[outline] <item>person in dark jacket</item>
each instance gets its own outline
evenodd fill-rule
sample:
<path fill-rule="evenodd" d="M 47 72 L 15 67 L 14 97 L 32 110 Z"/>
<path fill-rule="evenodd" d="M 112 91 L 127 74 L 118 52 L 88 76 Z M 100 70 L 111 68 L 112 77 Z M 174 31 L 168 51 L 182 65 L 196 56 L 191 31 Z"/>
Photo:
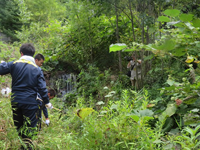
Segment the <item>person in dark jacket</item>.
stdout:
<path fill-rule="evenodd" d="M 20 50 L 21 57 L 19 60 L 10 62 L 2 62 L 0 65 L 0 75 L 11 74 L 12 78 L 12 89 L 11 102 L 13 114 L 14 125 L 16 126 L 18 133 L 23 139 L 27 138 L 31 139 L 35 134 L 35 129 L 37 125 L 38 119 L 38 118 L 37 114 L 39 109 L 38 106 L 38 102 L 36 101 L 37 93 L 39 93 L 43 100 L 46 106 L 50 108 L 50 109 L 53 107 L 51 103 L 49 103 L 48 92 L 46 88 L 46 83 L 42 72 L 39 68 L 35 63 L 33 56 L 35 52 L 35 49 L 33 45 L 29 43 L 28 43 L 21 45 Z"/>
<path fill-rule="evenodd" d="M 39 121 L 39 131 L 41 128 L 42 114 L 42 110 L 43 112 L 43 113 L 45 117 L 46 121 L 45 119 L 45 123 L 48 127 L 50 123 L 50 121 L 48 116 L 48 112 L 47 109 L 44 105 L 43 100 L 42 100 L 40 95 L 38 94 L 37 100 L 38 100 L 40 108 L 41 112 L 40 110 L 39 116 L 40 120 Z M 54 98 L 56 94 L 55 90 L 51 89 L 48 89 L 48 93 L 49 99 L 50 100 Z"/>
<path fill-rule="evenodd" d="M 45 120 L 46 125 L 49 125 L 50 121 L 48 117 L 48 111 L 46 107 L 42 105 L 44 104 L 39 100 L 38 102 L 40 107 L 40 111 L 39 116 L 40 119 L 39 124 L 39 131 L 41 128 L 41 124 L 42 114 L 41 110 L 42 110 L 45 117 L 46 121 Z M 43 55 L 39 53 L 40 54 L 36 54 L 34 57 L 36 65 L 40 68 L 42 66 L 45 59 Z M 40 95 L 38 93 L 38 98 L 41 99 L 42 99 Z M 49 94 L 49 89 L 48 92 L 48 97 L 50 93 Z M 55 97 L 55 94 L 54 95 Z"/>

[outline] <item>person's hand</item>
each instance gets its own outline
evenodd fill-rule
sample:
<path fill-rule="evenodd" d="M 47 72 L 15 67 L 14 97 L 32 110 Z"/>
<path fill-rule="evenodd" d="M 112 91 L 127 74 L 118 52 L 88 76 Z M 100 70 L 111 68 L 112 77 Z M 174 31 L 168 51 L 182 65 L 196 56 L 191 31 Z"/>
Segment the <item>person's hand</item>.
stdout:
<path fill-rule="evenodd" d="M 53 109 L 53 105 L 50 103 L 49 103 L 45 105 L 48 109 Z"/>
<path fill-rule="evenodd" d="M 141 60 L 137 60 L 139 64 L 140 62 L 141 64 Z"/>
<path fill-rule="evenodd" d="M 46 119 L 45 123 L 48 127 L 50 123 L 50 120 L 48 119 Z"/>
<path fill-rule="evenodd" d="M 6 61 L 1 61 L 1 63 L 5 62 Z"/>

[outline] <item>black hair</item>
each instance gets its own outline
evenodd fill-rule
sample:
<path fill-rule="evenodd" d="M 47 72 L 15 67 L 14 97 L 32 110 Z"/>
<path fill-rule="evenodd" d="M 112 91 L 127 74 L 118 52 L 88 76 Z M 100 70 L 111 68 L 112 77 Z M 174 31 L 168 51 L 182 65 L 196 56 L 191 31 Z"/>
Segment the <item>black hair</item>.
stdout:
<path fill-rule="evenodd" d="M 29 43 L 24 43 L 26 44 L 22 44 L 22 46 L 20 48 L 20 53 L 23 53 L 23 55 L 33 56 L 35 53 L 35 46 L 34 48 L 33 44 Z"/>
<path fill-rule="evenodd" d="M 36 54 L 34 58 L 35 59 L 40 60 L 38 61 L 42 60 L 40 59 L 45 60 L 44 56 L 41 54 Z"/>
<path fill-rule="evenodd" d="M 54 96 L 55 98 L 56 93 L 54 89 L 48 89 L 48 93 L 50 93 L 50 96 Z"/>

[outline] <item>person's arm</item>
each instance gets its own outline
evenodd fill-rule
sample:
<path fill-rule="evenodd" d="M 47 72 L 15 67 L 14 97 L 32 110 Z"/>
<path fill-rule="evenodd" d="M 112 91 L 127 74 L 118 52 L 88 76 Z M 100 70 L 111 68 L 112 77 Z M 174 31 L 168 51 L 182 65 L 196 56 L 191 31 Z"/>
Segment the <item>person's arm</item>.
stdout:
<path fill-rule="evenodd" d="M 44 102 L 44 104 L 48 104 L 49 102 L 48 91 L 46 87 L 46 82 L 43 75 L 42 71 L 40 71 L 40 74 L 38 78 L 38 88 L 37 86 L 38 90 L 38 94 L 39 93 L 41 97 Z"/>
<path fill-rule="evenodd" d="M 10 70 L 12 64 L 14 63 L 12 62 L 7 62 L 9 63 L 5 62 L 1 62 L 3 63 L 0 63 L 0 75 L 4 75 L 10 73 L 10 72 L 11 68 Z"/>
<path fill-rule="evenodd" d="M 43 110 L 44 115 L 46 120 L 45 119 L 45 123 L 48 127 L 50 123 L 50 121 L 48 117 L 48 112 L 46 107 L 44 107 Z"/>
<path fill-rule="evenodd" d="M 46 107 L 44 105 L 43 111 L 44 115 L 46 119 L 47 121 L 48 119 L 48 111 Z"/>
<path fill-rule="evenodd" d="M 127 65 L 127 68 L 130 68 L 131 65 L 130 61 Z"/>
<path fill-rule="evenodd" d="M 131 67 L 133 64 L 132 65 L 133 61 L 132 60 L 128 62 L 130 63 L 127 64 L 127 68 L 131 68 Z"/>
<path fill-rule="evenodd" d="M 140 59 L 136 61 L 139 63 L 140 65 L 142 61 Z"/>

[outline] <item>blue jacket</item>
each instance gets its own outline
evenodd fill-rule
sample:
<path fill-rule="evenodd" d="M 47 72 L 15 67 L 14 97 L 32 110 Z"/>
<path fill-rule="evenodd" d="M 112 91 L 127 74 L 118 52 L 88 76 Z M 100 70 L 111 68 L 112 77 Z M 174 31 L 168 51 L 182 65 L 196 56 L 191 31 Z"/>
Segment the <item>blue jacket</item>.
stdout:
<path fill-rule="evenodd" d="M 42 110 L 45 117 L 46 118 L 48 118 L 48 111 L 46 107 L 47 106 L 43 106 L 43 102 L 39 100 L 38 99 L 38 103 L 40 107 L 43 107 Z M 38 97 L 41 99 L 42 99 L 40 95 L 38 93 Z M 41 115 L 42 115 L 42 114 L 41 113 Z"/>
<path fill-rule="evenodd" d="M 19 59 L 19 60 L 11 62 L 6 63 L 6 62 L 1 63 L 0 66 L 0 75 L 4 75 L 10 73 L 12 77 L 12 94 L 11 98 L 12 102 L 16 102 L 22 104 L 27 104 L 34 105 L 39 103 L 36 101 L 37 93 L 39 93 L 45 104 L 49 103 L 48 91 L 47 91 L 46 87 L 46 83 L 43 74 L 41 70 L 36 64 L 31 61 L 24 59 Z"/>

